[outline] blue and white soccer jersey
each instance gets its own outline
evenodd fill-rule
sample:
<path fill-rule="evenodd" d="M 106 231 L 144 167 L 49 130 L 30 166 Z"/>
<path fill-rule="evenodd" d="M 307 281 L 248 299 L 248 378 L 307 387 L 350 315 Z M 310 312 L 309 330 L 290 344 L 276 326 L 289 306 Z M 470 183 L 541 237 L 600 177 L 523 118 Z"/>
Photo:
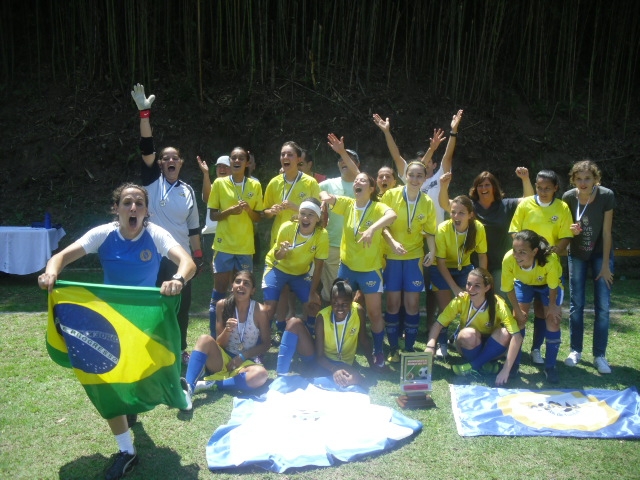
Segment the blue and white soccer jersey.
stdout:
<path fill-rule="evenodd" d="M 119 231 L 118 223 L 114 222 L 96 227 L 88 231 L 77 241 L 87 254 L 98 253 L 104 272 L 104 283 L 112 285 L 139 286 L 155 287 L 161 259 L 167 256 L 170 249 L 180 244 L 162 227 L 152 224 L 147 225 L 136 238 L 130 240 L 123 238 Z"/>

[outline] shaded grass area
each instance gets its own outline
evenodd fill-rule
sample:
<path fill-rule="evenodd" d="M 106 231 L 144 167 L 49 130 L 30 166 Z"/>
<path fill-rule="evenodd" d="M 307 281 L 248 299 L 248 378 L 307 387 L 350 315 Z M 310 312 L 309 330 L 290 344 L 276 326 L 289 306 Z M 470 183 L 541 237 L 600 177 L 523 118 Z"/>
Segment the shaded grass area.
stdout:
<path fill-rule="evenodd" d="M 37 289 L 35 277 L 15 282 L 1 278 L 0 304 L 5 312 L 12 309 L 24 312 L 30 309 L 37 313 L 6 313 L 0 316 L 4 331 L 0 341 L 0 368 L 3 380 L 0 420 L 0 476 L 15 478 L 101 478 L 104 466 L 116 446 L 104 420 L 100 418 L 71 371 L 59 367 L 48 358 L 44 344 L 46 295 Z M 387 453 L 326 469 L 311 468 L 293 472 L 298 479 L 420 478 L 549 478 L 562 479 L 585 478 L 630 478 L 640 467 L 637 442 L 631 441 L 538 437 L 486 437 L 464 438 L 458 436 L 452 414 L 449 384 L 477 383 L 490 385 L 491 379 L 470 380 L 454 376 L 449 365 L 436 362 L 434 369 L 434 409 L 404 411 L 407 415 L 424 423 L 423 431 L 399 448 Z M 132 428 L 141 462 L 127 479 L 172 478 L 191 479 L 212 478 L 205 460 L 205 446 L 214 430 L 228 420 L 232 409 L 232 396 L 218 392 L 207 392 L 194 395 L 194 412 L 187 414 L 162 406 L 140 416 L 140 423 Z M 590 352 L 592 315 L 587 313 L 584 362 L 571 370 L 559 362 L 561 388 L 594 388 L 621 390 L 640 383 L 640 329 L 633 313 L 620 312 L 612 315 L 608 356 L 613 369 L 612 375 L 599 375 L 592 365 Z M 207 307 L 212 278 L 206 274 L 195 279 L 193 313 L 189 333 L 189 344 L 208 330 Z M 362 369 L 372 382 L 370 395 L 373 402 L 396 408 L 399 374 L 393 366 L 389 374 L 374 374 Z M 529 361 L 530 340 L 526 337 L 521 375 L 509 383 L 508 388 L 542 389 L 546 387 L 542 372 Z M 628 290 L 621 280 L 614 288 L 614 309 L 636 308 L 637 284 L 630 280 Z M 240 470 L 245 479 L 291 478 L 290 474 L 280 475 L 249 468 Z M 63 279 L 101 282 L 101 273 L 66 271 Z M 272 347 L 264 360 L 272 378 L 278 351 Z M 565 320 L 560 361 L 568 354 L 568 328 Z M 238 470 L 215 473 L 216 478 L 237 478 Z M 426 334 L 422 326 L 419 346 L 424 346 Z M 453 356 L 451 363 L 461 362 L 458 356 Z M 357 357 L 361 365 L 367 365 L 363 357 Z"/>

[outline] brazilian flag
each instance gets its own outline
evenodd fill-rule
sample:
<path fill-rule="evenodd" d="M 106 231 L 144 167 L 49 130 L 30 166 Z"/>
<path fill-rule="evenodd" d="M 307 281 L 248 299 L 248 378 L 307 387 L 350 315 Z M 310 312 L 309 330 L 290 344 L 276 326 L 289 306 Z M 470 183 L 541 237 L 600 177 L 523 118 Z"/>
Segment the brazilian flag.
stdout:
<path fill-rule="evenodd" d="M 180 296 L 162 296 L 158 288 L 103 285 L 58 281 L 48 299 L 49 312 L 47 332 L 47 349 L 51 358 L 58 364 L 73 369 L 99 413 L 106 419 L 122 415 L 149 411 L 159 404 L 186 409 L 186 400 L 180 384 L 180 334 L 176 316 Z"/>

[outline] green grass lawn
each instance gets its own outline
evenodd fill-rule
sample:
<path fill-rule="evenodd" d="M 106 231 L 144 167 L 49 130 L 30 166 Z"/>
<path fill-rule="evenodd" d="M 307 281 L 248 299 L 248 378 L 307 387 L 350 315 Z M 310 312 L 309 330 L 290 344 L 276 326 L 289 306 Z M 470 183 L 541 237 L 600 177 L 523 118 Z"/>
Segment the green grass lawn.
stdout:
<path fill-rule="evenodd" d="M 49 359 L 45 348 L 46 294 L 36 288 L 36 275 L 23 277 L 0 276 L 0 318 L 4 330 L 0 342 L 0 367 L 3 382 L 0 421 L 0 478 L 102 478 L 102 471 L 110 455 L 116 451 L 115 443 L 105 421 L 99 416 L 71 371 L 60 367 Z M 437 408 L 426 410 L 406 410 L 405 414 L 422 422 L 425 427 L 417 436 L 391 452 L 331 468 L 312 469 L 281 475 L 266 472 L 261 469 L 243 469 L 244 478 L 362 479 L 429 478 L 447 479 L 526 478 L 564 479 L 639 478 L 640 465 L 637 442 L 549 437 L 485 437 L 463 438 L 458 436 L 452 414 L 449 383 L 469 383 L 468 379 L 453 376 L 450 366 L 435 362 L 433 398 Z M 132 428 L 141 462 L 127 478 L 158 479 L 237 478 L 237 471 L 208 472 L 205 457 L 205 446 L 214 430 L 228 420 L 232 407 L 232 396 L 214 391 L 195 395 L 193 412 L 187 414 L 162 406 L 140 416 L 140 423 Z M 568 319 L 564 323 L 559 369 L 562 388 L 596 388 L 620 390 L 640 383 L 640 339 L 637 318 L 638 280 L 618 281 L 614 287 L 608 356 L 614 372 L 610 375 L 599 375 L 593 366 L 590 351 L 590 327 L 587 331 L 582 365 L 571 370 L 561 362 L 568 353 Z M 202 275 L 194 280 L 194 301 L 189 336 L 191 345 L 199 335 L 208 331 L 207 305 L 211 286 L 211 275 Z M 399 373 L 393 372 L 376 376 L 369 395 L 374 403 L 396 408 Z M 508 388 L 546 388 L 540 369 L 529 364 L 529 357 L 525 352 L 520 378 L 511 381 Z M 64 280 L 101 282 L 101 273 L 94 271 L 65 271 Z M 272 378 L 277 351 L 272 347 L 266 359 Z M 593 314 L 586 314 L 586 325 L 592 325 Z M 529 335 L 522 350 L 530 351 Z M 423 329 L 419 334 L 423 346 L 426 334 Z"/>

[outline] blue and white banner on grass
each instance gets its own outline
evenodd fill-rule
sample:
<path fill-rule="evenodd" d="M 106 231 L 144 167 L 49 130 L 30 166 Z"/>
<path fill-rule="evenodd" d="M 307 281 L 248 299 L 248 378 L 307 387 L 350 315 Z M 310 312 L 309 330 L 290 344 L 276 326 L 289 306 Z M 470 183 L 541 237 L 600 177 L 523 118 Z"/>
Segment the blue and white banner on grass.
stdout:
<path fill-rule="evenodd" d="M 634 386 L 621 391 L 595 389 L 582 391 L 557 389 L 551 390 L 534 390 L 491 388 L 472 385 L 450 385 L 452 406 L 459 436 L 479 436 L 483 435 L 506 436 L 551 436 L 605 438 L 640 438 L 640 397 Z"/>
<path fill-rule="evenodd" d="M 206 455 L 209 469 L 214 471 L 239 467 L 258 466 L 270 471 L 282 473 L 290 469 L 312 466 L 326 467 L 342 462 L 348 462 L 397 447 L 422 429 L 422 424 L 388 407 L 372 404 L 368 395 L 358 387 L 340 388 L 328 378 L 305 379 L 299 376 L 282 376 L 273 381 L 267 393 L 258 398 L 234 398 L 234 407 L 228 423 L 217 428 L 206 447 Z"/>

